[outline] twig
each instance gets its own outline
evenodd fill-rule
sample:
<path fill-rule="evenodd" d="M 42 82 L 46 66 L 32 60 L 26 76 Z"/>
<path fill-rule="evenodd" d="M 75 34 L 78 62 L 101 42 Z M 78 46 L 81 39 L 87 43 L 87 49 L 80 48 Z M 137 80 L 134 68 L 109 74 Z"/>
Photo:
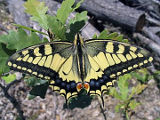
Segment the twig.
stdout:
<path fill-rule="evenodd" d="M 160 45 L 160 38 L 149 30 L 148 28 L 144 27 L 142 31 L 144 32 L 144 34 L 155 42 Z"/>
<path fill-rule="evenodd" d="M 156 27 L 148 27 L 148 30 L 152 31 L 153 34 L 158 34 L 156 33 L 160 32 L 160 25 L 159 27 L 155 26 Z"/>
<path fill-rule="evenodd" d="M 157 53 L 157 54 L 160 58 L 160 45 L 157 44 L 148 38 L 139 33 L 135 33 L 133 36 L 134 38 L 138 38 L 142 43 L 146 45 L 156 53 Z"/>
<path fill-rule="evenodd" d="M 14 80 L 14 81 L 7 85 L 6 87 L 4 86 L 0 83 L 0 88 L 1 88 L 3 92 L 5 97 L 11 102 L 16 109 L 19 114 L 19 118 L 20 116 L 21 120 L 25 120 L 25 118 L 23 114 L 23 111 L 22 111 L 20 106 L 18 102 L 15 98 L 16 97 L 14 97 L 10 95 L 9 95 L 8 91 L 11 86 L 16 83 L 20 82 L 22 80 Z"/>
<path fill-rule="evenodd" d="M 146 20 L 153 24 L 160 26 L 160 22 L 158 20 L 154 19 L 149 16 L 148 17 L 147 15 Z"/>
<path fill-rule="evenodd" d="M 6 32 L 7 33 L 8 33 L 8 29 L 6 28 L 0 23 L 0 29 Z"/>

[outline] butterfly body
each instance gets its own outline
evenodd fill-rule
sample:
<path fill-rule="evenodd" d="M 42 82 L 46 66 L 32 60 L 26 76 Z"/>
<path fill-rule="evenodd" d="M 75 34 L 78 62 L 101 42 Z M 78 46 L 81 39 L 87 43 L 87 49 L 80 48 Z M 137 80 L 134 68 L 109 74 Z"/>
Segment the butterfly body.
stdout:
<path fill-rule="evenodd" d="M 142 49 L 128 44 L 110 40 L 104 39 L 98 39 L 88 40 L 84 41 L 81 36 L 77 34 L 73 43 L 67 42 L 53 42 L 36 45 L 29 47 L 19 51 L 12 55 L 8 61 L 8 64 L 12 70 L 13 70 L 29 74 L 39 77 L 39 78 L 48 80 L 51 88 L 55 91 L 57 91 L 61 94 L 65 96 L 66 100 L 71 98 L 77 96 L 81 89 L 86 89 L 87 93 L 91 95 L 97 95 L 103 97 L 104 92 L 108 90 L 108 87 L 113 86 L 115 80 L 119 76 L 139 68 L 142 67 L 146 67 L 150 65 L 153 59 L 146 51 Z"/>

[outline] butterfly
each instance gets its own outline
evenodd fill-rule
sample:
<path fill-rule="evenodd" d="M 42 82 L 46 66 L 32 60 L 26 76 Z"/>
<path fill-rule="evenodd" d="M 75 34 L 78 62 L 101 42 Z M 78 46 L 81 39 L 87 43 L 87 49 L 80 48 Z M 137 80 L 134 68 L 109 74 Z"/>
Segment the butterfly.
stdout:
<path fill-rule="evenodd" d="M 69 42 L 64 42 L 58 41 L 40 44 L 25 48 L 17 52 L 10 57 L 8 61 L 8 65 L 11 70 L 18 71 L 24 73 L 30 74 L 42 79 L 48 80 L 49 84 L 53 91 L 57 91 L 65 97 L 66 101 L 73 97 L 76 97 L 82 89 L 85 89 L 89 95 L 99 95 L 102 99 L 104 94 L 110 86 L 113 86 L 116 79 L 119 76 L 132 71 L 139 68 L 144 67 L 150 66 L 153 59 L 148 52 L 141 48 L 133 46 L 129 44 L 115 41 L 108 39 L 90 39 L 84 41 L 81 35 L 77 34 L 74 39 L 73 43 Z"/>

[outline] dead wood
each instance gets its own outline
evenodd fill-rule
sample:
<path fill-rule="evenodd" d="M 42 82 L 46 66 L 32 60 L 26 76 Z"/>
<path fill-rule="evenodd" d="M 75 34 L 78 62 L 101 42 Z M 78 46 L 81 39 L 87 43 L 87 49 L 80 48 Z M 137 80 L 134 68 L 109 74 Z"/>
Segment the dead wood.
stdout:
<path fill-rule="evenodd" d="M 143 31 L 145 35 L 151 39 L 152 39 L 152 41 L 156 42 L 159 46 L 160 44 L 160 38 L 146 27 L 144 27 L 142 31 Z"/>
<path fill-rule="evenodd" d="M 120 2 L 116 0 L 100 0 L 102 1 L 94 0 L 86 0 L 86 1 L 82 3 L 82 8 L 83 10 L 87 10 L 90 14 L 94 15 L 97 19 L 102 19 L 100 20 L 108 21 L 116 25 L 120 26 L 125 29 L 132 32 L 139 31 L 143 28 L 145 21 L 145 16 L 144 12 L 129 7 L 124 5 Z"/>
<path fill-rule="evenodd" d="M 142 43 L 147 47 L 151 49 L 153 51 L 160 57 L 160 46 L 154 42 L 150 39 L 146 37 L 139 33 L 135 33 L 133 36 L 134 38 L 138 38 L 140 41 Z"/>
<path fill-rule="evenodd" d="M 154 26 L 156 27 L 152 26 L 154 27 L 148 27 L 148 29 L 150 32 L 151 30 L 153 34 L 158 34 L 160 31 L 160 26 Z"/>

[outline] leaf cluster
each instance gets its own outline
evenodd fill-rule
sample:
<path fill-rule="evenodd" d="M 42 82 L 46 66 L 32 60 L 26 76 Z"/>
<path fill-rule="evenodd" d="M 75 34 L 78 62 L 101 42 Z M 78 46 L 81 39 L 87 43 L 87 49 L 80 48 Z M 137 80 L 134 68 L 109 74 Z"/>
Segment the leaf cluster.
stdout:
<path fill-rule="evenodd" d="M 141 93 L 147 86 L 148 85 L 140 84 L 140 82 L 137 86 L 133 87 L 130 91 L 128 80 L 132 78 L 131 74 L 126 74 L 126 75 L 119 77 L 119 79 L 117 83 L 118 85 L 118 90 L 115 88 L 111 88 L 110 91 L 110 95 L 111 95 L 120 101 L 116 106 L 115 109 L 116 112 L 120 112 L 124 113 L 127 119 L 129 119 L 129 111 L 131 112 L 141 103 L 139 103 L 134 100 L 134 96 L 135 96 Z"/>
<path fill-rule="evenodd" d="M 44 2 L 40 2 L 36 0 L 28 0 L 24 5 L 25 9 L 26 7 L 26 12 L 31 15 L 32 15 L 31 19 L 34 21 L 38 22 L 41 27 L 47 31 L 52 32 L 50 33 L 54 35 L 54 39 L 58 40 L 69 41 L 73 41 L 74 37 L 75 34 L 79 32 L 81 28 L 85 25 L 85 23 L 87 20 L 87 11 L 84 11 L 75 15 L 75 17 L 68 19 L 71 13 L 75 11 L 76 9 L 80 7 L 80 4 L 84 1 L 82 0 L 78 3 L 75 6 L 75 0 L 66 0 L 62 2 L 61 7 L 57 10 L 57 14 L 54 16 L 53 16 L 46 14 L 46 13 L 48 9 L 45 5 Z"/>
<path fill-rule="evenodd" d="M 149 74 L 148 70 L 144 68 L 145 69 L 141 69 L 135 72 L 131 72 L 132 77 L 137 79 L 139 81 L 144 84 L 147 83 L 148 80 L 152 78 L 153 78 L 153 76 Z"/>
<path fill-rule="evenodd" d="M 123 35 L 116 33 L 118 32 L 109 33 L 109 31 L 107 30 L 103 30 L 99 35 L 98 37 L 96 34 L 94 34 L 93 39 L 109 39 L 114 40 L 120 42 L 128 43 L 128 39 L 124 39 L 123 36 Z"/>

